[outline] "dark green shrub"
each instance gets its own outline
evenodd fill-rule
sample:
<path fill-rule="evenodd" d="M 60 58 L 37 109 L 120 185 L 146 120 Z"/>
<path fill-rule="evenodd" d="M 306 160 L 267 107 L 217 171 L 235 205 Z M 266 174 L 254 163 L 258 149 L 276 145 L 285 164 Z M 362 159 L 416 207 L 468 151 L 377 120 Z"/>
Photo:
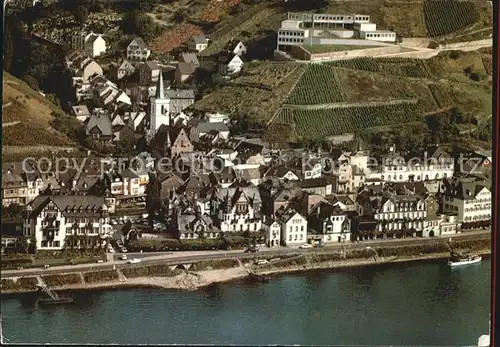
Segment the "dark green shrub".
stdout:
<path fill-rule="evenodd" d="M 84 273 L 84 280 L 89 283 L 98 282 L 103 282 L 117 280 L 119 276 L 117 272 L 112 270 L 108 270 L 110 271 L 100 271 L 88 272 Z"/>
<path fill-rule="evenodd" d="M 63 275 L 52 275 L 42 276 L 42 278 L 49 287 L 53 287 L 62 286 L 70 284 L 79 284 L 83 281 L 81 281 L 81 276 L 78 274 L 65 274 Z"/>

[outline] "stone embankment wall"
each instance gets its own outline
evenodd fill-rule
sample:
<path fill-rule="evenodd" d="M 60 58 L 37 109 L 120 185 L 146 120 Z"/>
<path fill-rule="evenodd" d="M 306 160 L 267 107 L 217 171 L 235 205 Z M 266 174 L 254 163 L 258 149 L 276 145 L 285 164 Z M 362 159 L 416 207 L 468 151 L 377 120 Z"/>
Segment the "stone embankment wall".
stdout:
<path fill-rule="evenodd" d="M 247 276 L 249 271 L 262 274 L 281 273 L 316 269 L 337 268 L 373 265 L 389 263 L 445 258 L 449 257 L 448 247 L 443 241 L 430 244 L 417 244 L 401 246 L 390 246 L 348 250 L 343 253 L 337 250 L 323 250 L 312 253 L 299 253 L 267 257 L 265 253 L 257 254 L 253 258 L 212 260 L 196 262 L 189 269 L 181 269 L 171 265 L 152 265 L 148 266 L 140 265 L 119 270 L 110 270 L 87 272 L 76 272 L 54 275 L 31 276 L 27 277 L 1 279 L 1 294 L 32 292 L 36 291 L 38 283 L 45 283 L 55 290 L 64 290 L 133 287 L 151 287 L 167 289 L 195 290 L 215 283 L 229 281 Z M 490 253 L 490 239 L 474 239 L 473 240 L 453 241 L 454 249 L 486 255 Z M 269 261 L 266 265 L 254 265 L 253 262 L 258 259 L 265 259 Z"/>

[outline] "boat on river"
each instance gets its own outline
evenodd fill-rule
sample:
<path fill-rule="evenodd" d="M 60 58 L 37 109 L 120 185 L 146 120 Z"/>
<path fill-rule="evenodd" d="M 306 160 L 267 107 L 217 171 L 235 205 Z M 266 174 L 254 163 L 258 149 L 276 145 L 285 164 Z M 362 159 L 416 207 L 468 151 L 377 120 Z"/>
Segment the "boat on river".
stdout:
<path fill-rule="evenodd" d="M 57 305 L 64 304 L 73 303 L 73 298 L 69 297 L 59 297 L 55 299 L 51 298 L 40 298 L 37 300 L 38 304 L 45 305 Z"/>
<path fill-rule="evenodd" d="M 57 305 L 64 304 L 73 303 L 73 298 L 69 297 L 64 297 L 60 296 L 46 285 L 38 285 L 40 291 L 44 294 L 45 294 L 45 297 L 40 297 L 37 299 L 37 303 L 41 305 Z"/>
<path fill-rule="evenodd" d="M 473 264 L 479 263 L 482 261 L 482 257 L 478 255 L 471 255 L 466 257 L 460 258 L 451 258 L 448 262 L 448 266 L 453 267 L 463 266 Z"/>
<path fill-rule="evenodd" d="M 259 275 L 251 272 L 249 272 L 249 278 L 254 281 L 264 283 L 268 283 L 270 279 L 268 276 Z"/>

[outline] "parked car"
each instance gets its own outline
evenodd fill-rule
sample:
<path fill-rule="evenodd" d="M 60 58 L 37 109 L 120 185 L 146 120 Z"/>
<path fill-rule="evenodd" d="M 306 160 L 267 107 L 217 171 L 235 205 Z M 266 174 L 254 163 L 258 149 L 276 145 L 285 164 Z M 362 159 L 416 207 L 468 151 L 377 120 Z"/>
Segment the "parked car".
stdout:
<path fill-rule="evenodd" d="M 307 249 L 312 248 L 312 245 L 308 244 L 304 244 L 298 247 L 301 249 Z"/>
<path fill-rule="evenodd" d="M 135 258 L 128 261 L 129 264 L 134 264 L 139 263 L 142 261 L 139 259 Z"/>
<path fill-rule="evenodd" d="M 122 260 L 127 260 L 127 255 L 123 254 L 120 258 Z"/>
<path fill-rule="evenodd" d="M 256 261 L 253 263 L 256 265 L 264 265 L 268 263 L 268 261 L 264 259 L 260 259 Z"/>
<path fill-rule="evenodd" d="M 122 254 L 123 253 L 127 253 L 129 251 L 124 247 L 122 248 L 121 249 Z"/>
<path fill-rule="evenodd" d="M 113 219 L 111 221 L 110 219 L 110 224 L 113 225 L 117 225 L 117 221 Z"/>
<path fill-rule="evenodd" d="M 254 253 L 259 251 L 259 249 L 255 247 L 249 247 L 251 248 L 247 248 L 245 251 L 245 252 L 250 253 Z"/>
<path fill-rule="evenodd" d="M 101 259 L 102 260 L 97 260 L 97 263 L 101 263 L 105 262 Z"/>

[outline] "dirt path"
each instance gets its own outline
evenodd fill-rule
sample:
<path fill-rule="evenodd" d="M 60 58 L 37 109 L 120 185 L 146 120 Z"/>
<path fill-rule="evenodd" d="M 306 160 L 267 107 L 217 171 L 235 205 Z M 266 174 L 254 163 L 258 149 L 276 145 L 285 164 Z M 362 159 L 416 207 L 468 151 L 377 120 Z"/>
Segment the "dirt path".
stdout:
<path fill-rule="evenodd" d="M 12 122 L 8 122 L 2 123 L 2 128 L 4 128 L 16 125 L 22 122 L 20 121 L 14 121 Z"/>
<path fill-rule="evenodd" d="M 412 103 L 415 104 L 418 102 L 418 99 L 394 99 L 396 100 L 380 101 L 363 102 L 355 103 L 329 103 L 323 104 L 305 105 L 301 105 L 283 104 L 281 108 L 294 109 L 305 109 L 309 110 L 322 109 L 345 108 L 358 107 L 374 106 L 391 105 L 396 105 Z"/>

